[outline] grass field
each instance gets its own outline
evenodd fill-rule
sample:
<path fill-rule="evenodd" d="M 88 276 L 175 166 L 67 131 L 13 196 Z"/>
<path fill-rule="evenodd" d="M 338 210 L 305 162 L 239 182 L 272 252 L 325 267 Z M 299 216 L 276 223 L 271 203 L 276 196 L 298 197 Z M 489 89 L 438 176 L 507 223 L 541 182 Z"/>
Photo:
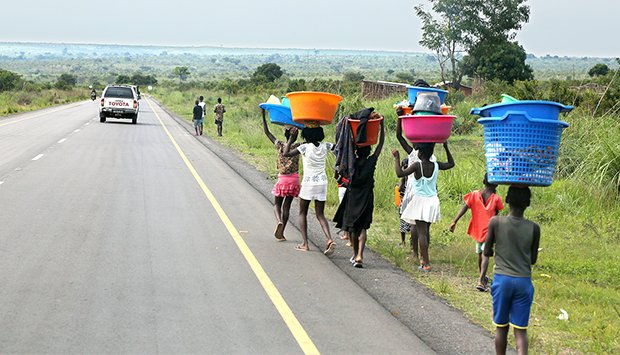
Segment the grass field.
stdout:
<path fill-rule="evenodd" d="M 536 291 L 530 322 L 530 349 L 536 353 L 620 353 L 620 228 L 620 201 L 618 194 L 620 163 L 620 117 L 589 118 L 584 112 L 575 112 L 565 119 L 573 125 L 564 133 L 558 178 L 550 188 L 534 188 L 532 206 L 526 212 L 526 216 L 541 225 L 541 250 L 538 263 L 533 270 L 533 280 Z M 449 141 L 457 165 L 454 169 L 440 173 L 438 184 L 443 219 L 431 227 L 430 259 L 435 271 L 427 274 L 418 273 L 416 260 L 410 260 L 410 250 L 399 246 L 398 214 L 393 202 L 394 187 L 398 180 L 394 172 L 391 150 L 400 148 L 394 136 L 396 118 L 391 107 L 399 98 L 364 102 L 358 97 L 344 99 L 340 112 L 352 112 L 365 106 L 372 106 L 386 116 L 386 144 L 375 175 L 375 215 L 368 242 L 370 247 L 440 295 L 475 322 L 492 331 L 490 294 L 475 291 L 477 267 L 473 241 L 466 234 L 469 214 L 461 220 L 454 235 L 448 231 L 448 226 L 460 207 L 464 193 L 480 188 L 484 170 L 483 140 L 480 129 L 467 112 L 477 103 L 461 101 L 453 110 L 459 117 L 455 125 L 469 134 L 453 136 Z M 222 96 L 227 108 L 224 126 L 224 138 L 216 138 L 230 148 L 242 152 L 253 165 L 276 179 L 275 151 L 262 132 L 258 103 L 265 101 L 271 92 L 261 96 L 249 95 Z M 190 120 L 194 99 L 204 94 L 208 107 L 214 104 L 218 93 L 190 91 L 181 92 L 160 90 L 152 93 L 161 102 L 184 118 Z M 335 212 L 337 198 L 336 183 L 329 185 L 328 216 Z M 207 116 L 205 133 L 214 136 L 215 127 Z M 439 160 L 446 160 L 443 150 L 439 145 L 435 152 Z M 561 308 L 568 312 L 569 320 L 557 319 Z M 333 125 L 326 130 L 326 141 L 333 140 Z M 283 139 L 280 127 L 271 125 L 272 132 Z M 507 188 L 500 185 L 498 192 L 504 199 Z"/>
<path fill-rule="evenodd" d="M 45 89 L 37 91 L 10 91 L 0 92 L 0 116 L 36 110 L 52 106 L 70 103 L 82 100 L 89 98 L 90 90 L 85 88 L 80 88 L 69 90 Z"/>

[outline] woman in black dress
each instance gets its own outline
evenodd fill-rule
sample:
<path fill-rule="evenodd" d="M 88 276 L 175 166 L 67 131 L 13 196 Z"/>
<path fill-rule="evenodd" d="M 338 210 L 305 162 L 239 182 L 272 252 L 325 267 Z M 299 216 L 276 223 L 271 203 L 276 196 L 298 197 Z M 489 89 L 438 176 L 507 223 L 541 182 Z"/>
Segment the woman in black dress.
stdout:
<path fill-rule="evenodd" d="M 382 119 L 379 142 L 374 152 L 371 156 L 371 146 L 360 147 L 356 147 L 356 159 L 354 165 L 355 169 L 348 188 L 335 216 L 336 227 L 349 232 L 349 236 L 353 247 L 354 253 L 350 260 L 353 265 L 358 268 L 363 268 L 363 254 L 368 230 L 372 222 L 372 217 L 374 206 L 374 174 L 378 158 L 381 152 L 384 141 L 384 125 Z"/>

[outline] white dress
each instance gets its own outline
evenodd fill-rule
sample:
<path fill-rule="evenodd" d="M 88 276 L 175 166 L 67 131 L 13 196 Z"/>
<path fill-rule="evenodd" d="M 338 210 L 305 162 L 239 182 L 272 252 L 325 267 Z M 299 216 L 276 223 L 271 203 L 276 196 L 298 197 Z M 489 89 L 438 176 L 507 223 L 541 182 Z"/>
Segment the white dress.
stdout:
<path fill-rule="evenodd" d="M 430 178 L 425 177 L 422 170 L 422 175 L 420 179 L 415 179 L 414 174 L 410 175 L 409 179 L 413 181 L 412 189 L 414 193 L 412 198 L 407 206 L 403 211 L 401 218 L 407 223 L 414 224 L 416 220 L 431 223 L 436 222 L 440 220 L 440 205 L 436 188 L 439 168 L 437 163 L 433 161 L 434 165 L 434 171 Z"/>
<path fill-rule="evenodd" d="M 403 213 L 413 198 L 415 194 L 413 185 L 414 181 L 413 173 L 408 177 L 406 185 L 405 193 L 401 201 L 400 212 Z M 408 156 L 408 168 L 416 162 L 420 161 L 417 150 L 413 149 L 411 153 Z M 430 159 L 431 162 L 436 162 L 436 158 L 433 154 Z M 412 225 L 416 222 L 407 222 Z"/>
<path fill-rule="evenodd" d="M 326 201 L 327 193 L 327 176 L 325 170 L 325 164 L 327 156 L 333 147 L 332 143 L 321 142 L 317 147 L 312 143 L 305 143 L 296 148 L 302 156 L 303 166 L 303 175 L 299 197 L 302 199 L 310 201 L 314 200 L 321 201 Z"/>

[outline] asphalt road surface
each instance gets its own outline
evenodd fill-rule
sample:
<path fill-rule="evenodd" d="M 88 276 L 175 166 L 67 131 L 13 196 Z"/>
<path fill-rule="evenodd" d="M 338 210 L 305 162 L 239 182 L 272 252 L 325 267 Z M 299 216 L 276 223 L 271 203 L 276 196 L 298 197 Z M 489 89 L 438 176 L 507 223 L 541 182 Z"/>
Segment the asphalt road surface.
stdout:
<path fill-rule="evenodd" d="M 314 353 L 337 354 L 425 354 L 433 351 L 315 248 L 306 253 L 293 250 L 301 238 L 296 228 L 287 228 L 287 242 L 277 243 L 273 237 L 274 219 L 270 202 L 193 137 L 153 102 L 143 98 L 137 126 L 126 120 L 97 121 L 97 102 L 83 102 L 0 119 L 0 353 L 198 353 L 279 354 Z"/>

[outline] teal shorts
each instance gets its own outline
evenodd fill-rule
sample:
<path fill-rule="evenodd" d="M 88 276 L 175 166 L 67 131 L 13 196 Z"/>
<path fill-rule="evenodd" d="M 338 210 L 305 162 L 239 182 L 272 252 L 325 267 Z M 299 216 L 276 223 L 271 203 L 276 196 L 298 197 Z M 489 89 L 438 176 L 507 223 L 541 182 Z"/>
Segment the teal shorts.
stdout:
<path fill-rule="evenodd" d="M 485 246 L 485 242 L 476 242 L 476 252 L 477 254 L 481 254 L 483 251 Z"/>

